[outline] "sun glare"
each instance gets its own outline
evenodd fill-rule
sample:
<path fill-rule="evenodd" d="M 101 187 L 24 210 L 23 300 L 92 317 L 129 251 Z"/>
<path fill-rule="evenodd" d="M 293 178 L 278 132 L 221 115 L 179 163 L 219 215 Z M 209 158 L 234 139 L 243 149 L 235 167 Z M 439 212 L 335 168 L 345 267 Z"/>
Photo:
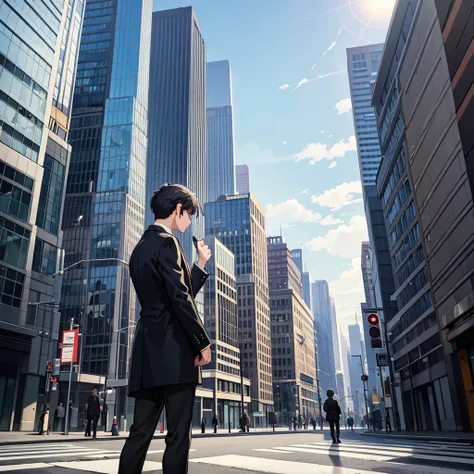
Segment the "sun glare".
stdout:
<path fill-rule="evenodd" d="M 390 20 L 396 0 L 347 0 L 347 5 L 353 16 L 360 23 L 369 28 L 386 28 Z"/>

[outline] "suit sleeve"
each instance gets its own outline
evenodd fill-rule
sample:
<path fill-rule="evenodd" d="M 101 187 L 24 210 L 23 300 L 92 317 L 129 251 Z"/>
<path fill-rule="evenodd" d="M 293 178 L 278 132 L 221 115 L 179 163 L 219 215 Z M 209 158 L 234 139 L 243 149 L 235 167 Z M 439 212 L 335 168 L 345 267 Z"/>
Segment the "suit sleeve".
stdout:
<path fill-rule="evenodd" d="M 194 292 L 193 297 L 197 297 L 196 296 L 202 288 L 207 279 L 209 275 L 205 270 L 195 263 L 192 268 L 191 272 L 191 276 L 193 291 Z"/>
<path fill-rule="evenodd" d="M 189 289 L 185 283 L 184 274 L 181 263 L 182 258 L 176 242 L 173 237 L 169 237 L 163 244 L 159 253 L 159 269 L 163 277 L 164 283 L 172 305 L 172 309 L 183 328 L 196 352 L 199 353 L 210 346 L 210 340 L 201 321 L 192 296 Z"/>

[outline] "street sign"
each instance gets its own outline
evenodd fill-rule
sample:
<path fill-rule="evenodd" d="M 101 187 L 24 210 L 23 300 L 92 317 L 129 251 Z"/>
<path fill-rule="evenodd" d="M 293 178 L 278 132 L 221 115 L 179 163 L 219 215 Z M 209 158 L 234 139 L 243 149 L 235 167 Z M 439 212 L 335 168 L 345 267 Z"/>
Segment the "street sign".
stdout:
<path fill-rule="evenodd" d="M 377 366 L 380 367 L 388 367 L 389 365 L 389 363 L 388 358 L 386 353 L 376 353 Z"/>
<path fill-rule="evenodd" d="M 62 347 L 60 360 L 60 364 L 67 364 L 76 363 L 78 359 L 78 332 L 77 328 L 72 330 L 67 330 L 63 331 Z"/>

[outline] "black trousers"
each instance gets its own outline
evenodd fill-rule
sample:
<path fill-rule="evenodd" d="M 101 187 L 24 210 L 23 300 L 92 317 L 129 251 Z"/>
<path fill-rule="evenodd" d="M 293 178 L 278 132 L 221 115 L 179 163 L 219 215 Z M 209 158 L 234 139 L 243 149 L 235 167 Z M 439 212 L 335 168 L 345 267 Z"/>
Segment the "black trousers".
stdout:
<path fill-rule="evenodd" d="M 331 436 L 333 440 L 339 440 L 340 436 L 340 421 L 338 420 L 336 421 L 329 421 Z"/>
<path fill-rule="evenodd" d="M 88 414 L 87 417 L 87 423 L 85 433 L 88 436 L 92 435 L 91 434 L 91 424 L 92 426 L 93 432 L 93 436 L 95 439 L 97 432 L 97 426 L 100 415 L 92 415 Z"/>
<path fill-rule="evenodd" d="M 134 422 L 130 429 L 130 433 L 121 454 L 118 474 L 141 474 L 149 446 L 164 407 L 166 407 L 166 412 L 168 431 L 165 439 L 166 447 L 163 457 L 163 474 L 188 474 L 188 459 L 191 442 L 191 430 L 196 386 L 187 384 L 158 387 L 150 390 L 143 390 L 136 399 L 134 411 Z"/>

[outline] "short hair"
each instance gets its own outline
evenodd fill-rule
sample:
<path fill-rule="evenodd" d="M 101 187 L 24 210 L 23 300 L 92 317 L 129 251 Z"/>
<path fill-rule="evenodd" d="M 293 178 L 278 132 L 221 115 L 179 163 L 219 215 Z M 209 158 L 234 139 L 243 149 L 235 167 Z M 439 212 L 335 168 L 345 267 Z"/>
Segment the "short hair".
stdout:
<path fill-rule="evenodd" d="M 150 207 L 154 215 L 155 219 L 167 219 L 174 211 L 179 203 L 182 205 L 182 212 L 186 211 L 192 215 L 201 213 L 203 214 L 201 205 L 194 194 L 185 186 L 178 184 L 165 183 L 157 190 L 153 194 L 150 201 Z"/>
<path fill-rule="evenodd" d="M 336 394 L 335 393 L 332 389 L 328 389 L 327 391 L 327 395 L 328 397 L 332 397 Z"/>

